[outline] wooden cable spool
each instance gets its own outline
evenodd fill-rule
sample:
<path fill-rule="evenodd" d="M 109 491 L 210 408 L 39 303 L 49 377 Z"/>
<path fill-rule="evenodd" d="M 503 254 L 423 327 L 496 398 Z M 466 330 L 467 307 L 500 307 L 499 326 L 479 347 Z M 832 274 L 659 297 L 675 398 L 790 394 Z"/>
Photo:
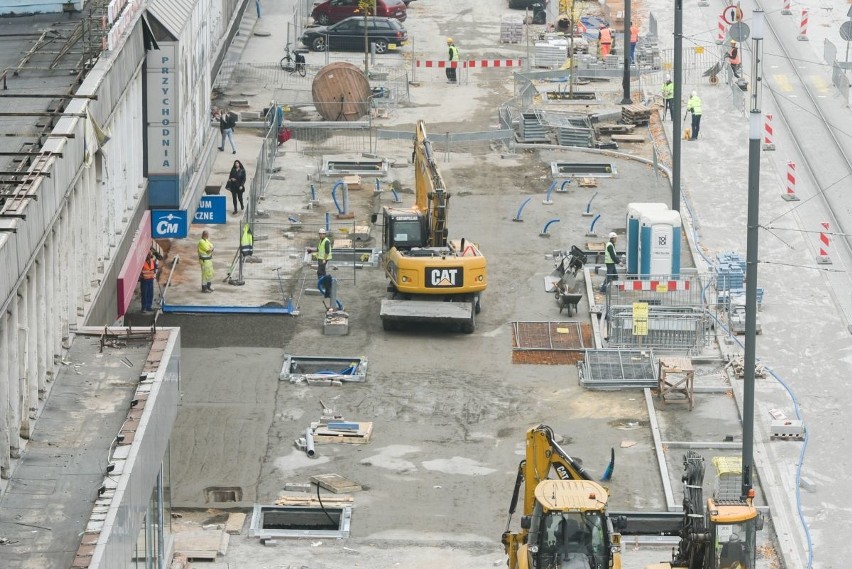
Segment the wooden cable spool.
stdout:
<path fill-rule="evenodd" d="M 336 62 L 325 66 L 317 74 L 312 83 L 312 95 L 315 107 L 323 119 L 330 121 L 355 121 L 368 114 L 370 110 L 370 99 L 371 91 L 369 82 L 363 71 L 354 65 L 346 62 Z"/>

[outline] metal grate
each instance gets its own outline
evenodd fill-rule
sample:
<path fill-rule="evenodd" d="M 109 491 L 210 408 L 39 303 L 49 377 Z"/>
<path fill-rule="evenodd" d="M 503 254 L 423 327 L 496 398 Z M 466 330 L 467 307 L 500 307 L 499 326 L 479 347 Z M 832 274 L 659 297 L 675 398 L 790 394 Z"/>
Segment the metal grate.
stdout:
<path fill-rule="evenodd" d="M 630 350 L 604 349 L 602 350 L 587 350 L 581 370 L 581 385 L 589 389 L 604 390 L 613 390 L 633 388 L 654 388 L 658 385 L 656 368 L 652 350 Z"/>
<path fill-rule="evenodd" d="M 513 322 L 513 352 L 512 359 L 513 363 L 543 364 L 572 364 L 583 360 L 583 355 L 588 346 L 592 346 L 591 329 L 588 324 L 577 322 L 559 321 L 555 322 Z"/>

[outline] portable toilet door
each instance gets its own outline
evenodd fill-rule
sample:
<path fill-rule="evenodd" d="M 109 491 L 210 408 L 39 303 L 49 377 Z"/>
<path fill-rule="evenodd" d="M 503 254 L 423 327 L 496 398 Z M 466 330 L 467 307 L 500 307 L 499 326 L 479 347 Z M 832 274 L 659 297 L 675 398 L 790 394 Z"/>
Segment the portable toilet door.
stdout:
<path fill-rule="evenodd" d="M 664 211 L 654 211 L 645 213 L 640 220 L 639 273 L 642 276 L 656 275 L 678 277 L 680 272 L 681 240 L 681 217 L 679 211 L 668 210 Z"/>
<path fill-rule="evenodd" d="M 648 203 L 639 202 L 635 203 L 629 203 L 627 208 L 626 231 L 626 255 L 627 275 L 635 275 L 639 274 L 639 265 L 640 261 L 639 256 L 640 241 L 639 237 L 640 221 L 642 216 L 645 212 L 658 211 L 664 211 L 669 209 L 668 205 L 664 203 Z"/>

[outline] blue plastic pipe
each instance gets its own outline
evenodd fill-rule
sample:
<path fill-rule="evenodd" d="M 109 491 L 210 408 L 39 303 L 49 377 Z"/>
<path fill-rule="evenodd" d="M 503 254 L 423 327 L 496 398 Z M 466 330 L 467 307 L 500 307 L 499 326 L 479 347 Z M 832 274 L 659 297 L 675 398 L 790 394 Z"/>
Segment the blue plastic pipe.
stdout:
<path fill-rule="evenodd" d="M 344 182 L 342 180 L 338 180 L 334 185 L 331 192 L 332 198 L 337 209 L 339 214 L 345 213 L 345 209 L 341 209 L 341 205 L 339 203 L 337 199 L 336 192 L 337 188 L 343 186 Z"/>
<path fill-rule="evenodd" d="M 590 213 L 591 206 L 592 202 L 598 194 L 598 192 L 595 192 L 587 204 L 586 208 L 585 213 Z"/>
<path fill-rule="evenodd" d="M 571 179 L 567 179 L 562 182 L 562 183 L 559 191 L 562 192 L 566 191 L 565 188 L 565 187 L 571 183 Z"/>
<path fill-rule="evenodd" d="M 313 183 L 310 187 L 311 193 L 311 201 L 316 201 L 317 199 L 316 189 Z"/>
<path fill-rule="evenodd" d="M 556 181 L 554 180 L 550 185 L 547 190 L 546 193 L 546 201 L 549 202 L 551 201 L 551 196 L 556 187 Z"/>
<path fill-rule="evenodd" d="M 330 231 L 330 220 L 331 222 L 330 213 L 328 212 L 326 212 L 325 217 L 325 227 L 327 231 Z"/>
<path fill-rule="evenodd" d="M 523 210 L 527 204 L 531 201 L 532 198 L 526 198 L 528 199 L 524 200 L 517 211 L 516 215 L 513 219 L 513 221 L 522 221 L 522 218 L 521 218 Z"/>
<path fill-rule="evenodd" d="M 542 234 L 547 234 L 549 229 L 552 224 L 561 222 L 559 218 L 555 218 L 550 220 L 544 225 L 543 231 L 542 229 Z"/>
<path fill-rule="evenodd" d="M 593 234 L 594 232 L 594 228 L 601 216 L 601 214 L 597 214 L 592 220 L 592 221 L 589 228 L 589 234 Z"/>
<path fill-rule="evenodd" d="M 400 199 L 395 189 L 392 189 L 393 201 L 393 203 L 400 203 L 401 200 Z"/>

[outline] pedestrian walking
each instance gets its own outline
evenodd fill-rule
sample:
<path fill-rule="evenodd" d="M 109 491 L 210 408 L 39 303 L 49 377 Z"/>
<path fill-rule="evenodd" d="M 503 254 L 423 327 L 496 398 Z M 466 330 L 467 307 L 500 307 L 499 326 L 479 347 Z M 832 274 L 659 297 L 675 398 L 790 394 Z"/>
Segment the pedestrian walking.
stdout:
<path fill-rule="evenodd" d="M 605 59 L 610 54 L 612 43 L 612 31 L 605 23 L 600 26 L 599 33 L 599 46 L 601 59 Z"/>
<path fill-rule="evenodd" d="M 226 184 L 226 189 L 231 192 L 233 205 L 233 214 L 238 214 L 237 208 L 238 202 L 240 210 L 244 210 L 243 195 L 245 191 L 246 172 L 242 164 L 239 160 L 235 160 L 229 174 L 229 178 Z"/>
<path fill-rule="evenodd" d="M 220 112 L 219 117 L 219 124 L 221 135 L 221 143 L 218 149 L 223 152 L 226 139 L 228 140 L 232 149 L 232 153 L 236 155 L 236 148 L 234 136 L 234 130 L 237 120 L 236 114 L 226 108 L 224 112 Z"/>
<path fill-rule="evenodd" d="M 157 262 L 152 252 L 150 250 L 147 255 L 140 274 L 141 288 L 141 304 L 143 313 L 152 311 L 154 291 L 154 283 L 156 278 L 157 268 Z"/>
<path fill-rule="evenodd" d="M 702 112 L 702 105 L 701 100 L 698 96 L 697 91 L 692 91 L 692 94 L 687 104 L 687 112 L 692 113 L 691 130 L 691 136 L 689 140 L 697 140 L 699 132 Z"/>
<path fill-rule="evenodd" d="M 664 110 L 662 120 L 665 120 L 666 114 L 668 112 L 670 120 L 673 120 L 672 111 L 672 103 L 674 96 L 674 85 L 669 75 L 666 75 L 664 83 L 661 90 L 664 103 Z"/>
<path fill-rule="evenodd" d="M 448 54 L 448 59 L 449 63 L 446 69 L 446 74 L 447 78 L 450 83 L 457 83 L 457 71 L 456 67 L 453 67 L 453 62 L 459 62 L 459 49 L 456 47 L 452 38 L 447 38 Z"/>
<path fill-rule="evenodd" d="M 638 42 L 639 36 L 639 29 L 632 20 L 630 23 L 630 59 L 631 65 L 635 65 L 635 52 L 636 46 Z"/>
<path fill-rule="evenodd" d="M 603 284 L 599 289 L 601 293 L 605 293 L 608 285 L 610 281 L 618 280 L 618 275 L 616 265 L 620 262 L 616 252 L 615 245 L 617 238 L 617 234 L 612 231 L 609 235 L 609 240 L 606 245 L 605 250 L 605 255 L 604 259 L 606 268 L 606 276 Z"/>
<path fill-rule="evenodd" d="M 736 40 L 730 40 L 730 47 L 725 57 L 729 62 L 733 75 L 738 79 L 741 77 L 741 57 Z"/>
<path fill-rule="evenodd" d="M 261 19 L 262 17 L 261 0 L 255 0 L 256 14 L 258 19 Z"/>
<path fill-rule="evenodd" d="M 326 275 L 327 264 L 332 258 L 332 245 L 325 228 L 322 226 L 319 230 L 319 241 L 316 254 L 318 264 L 317 267 L 317 275 L 319 279 Z"/>
<path fill-rule="evenodd" d="M 201 272 L 202 293 L 213 293 L 212 285 L 213 277 L 213 255 L 214 247 L 209 238 L 209 232 L 204 230 L 201 238 L 198 243 L 197 249 Z"/>

